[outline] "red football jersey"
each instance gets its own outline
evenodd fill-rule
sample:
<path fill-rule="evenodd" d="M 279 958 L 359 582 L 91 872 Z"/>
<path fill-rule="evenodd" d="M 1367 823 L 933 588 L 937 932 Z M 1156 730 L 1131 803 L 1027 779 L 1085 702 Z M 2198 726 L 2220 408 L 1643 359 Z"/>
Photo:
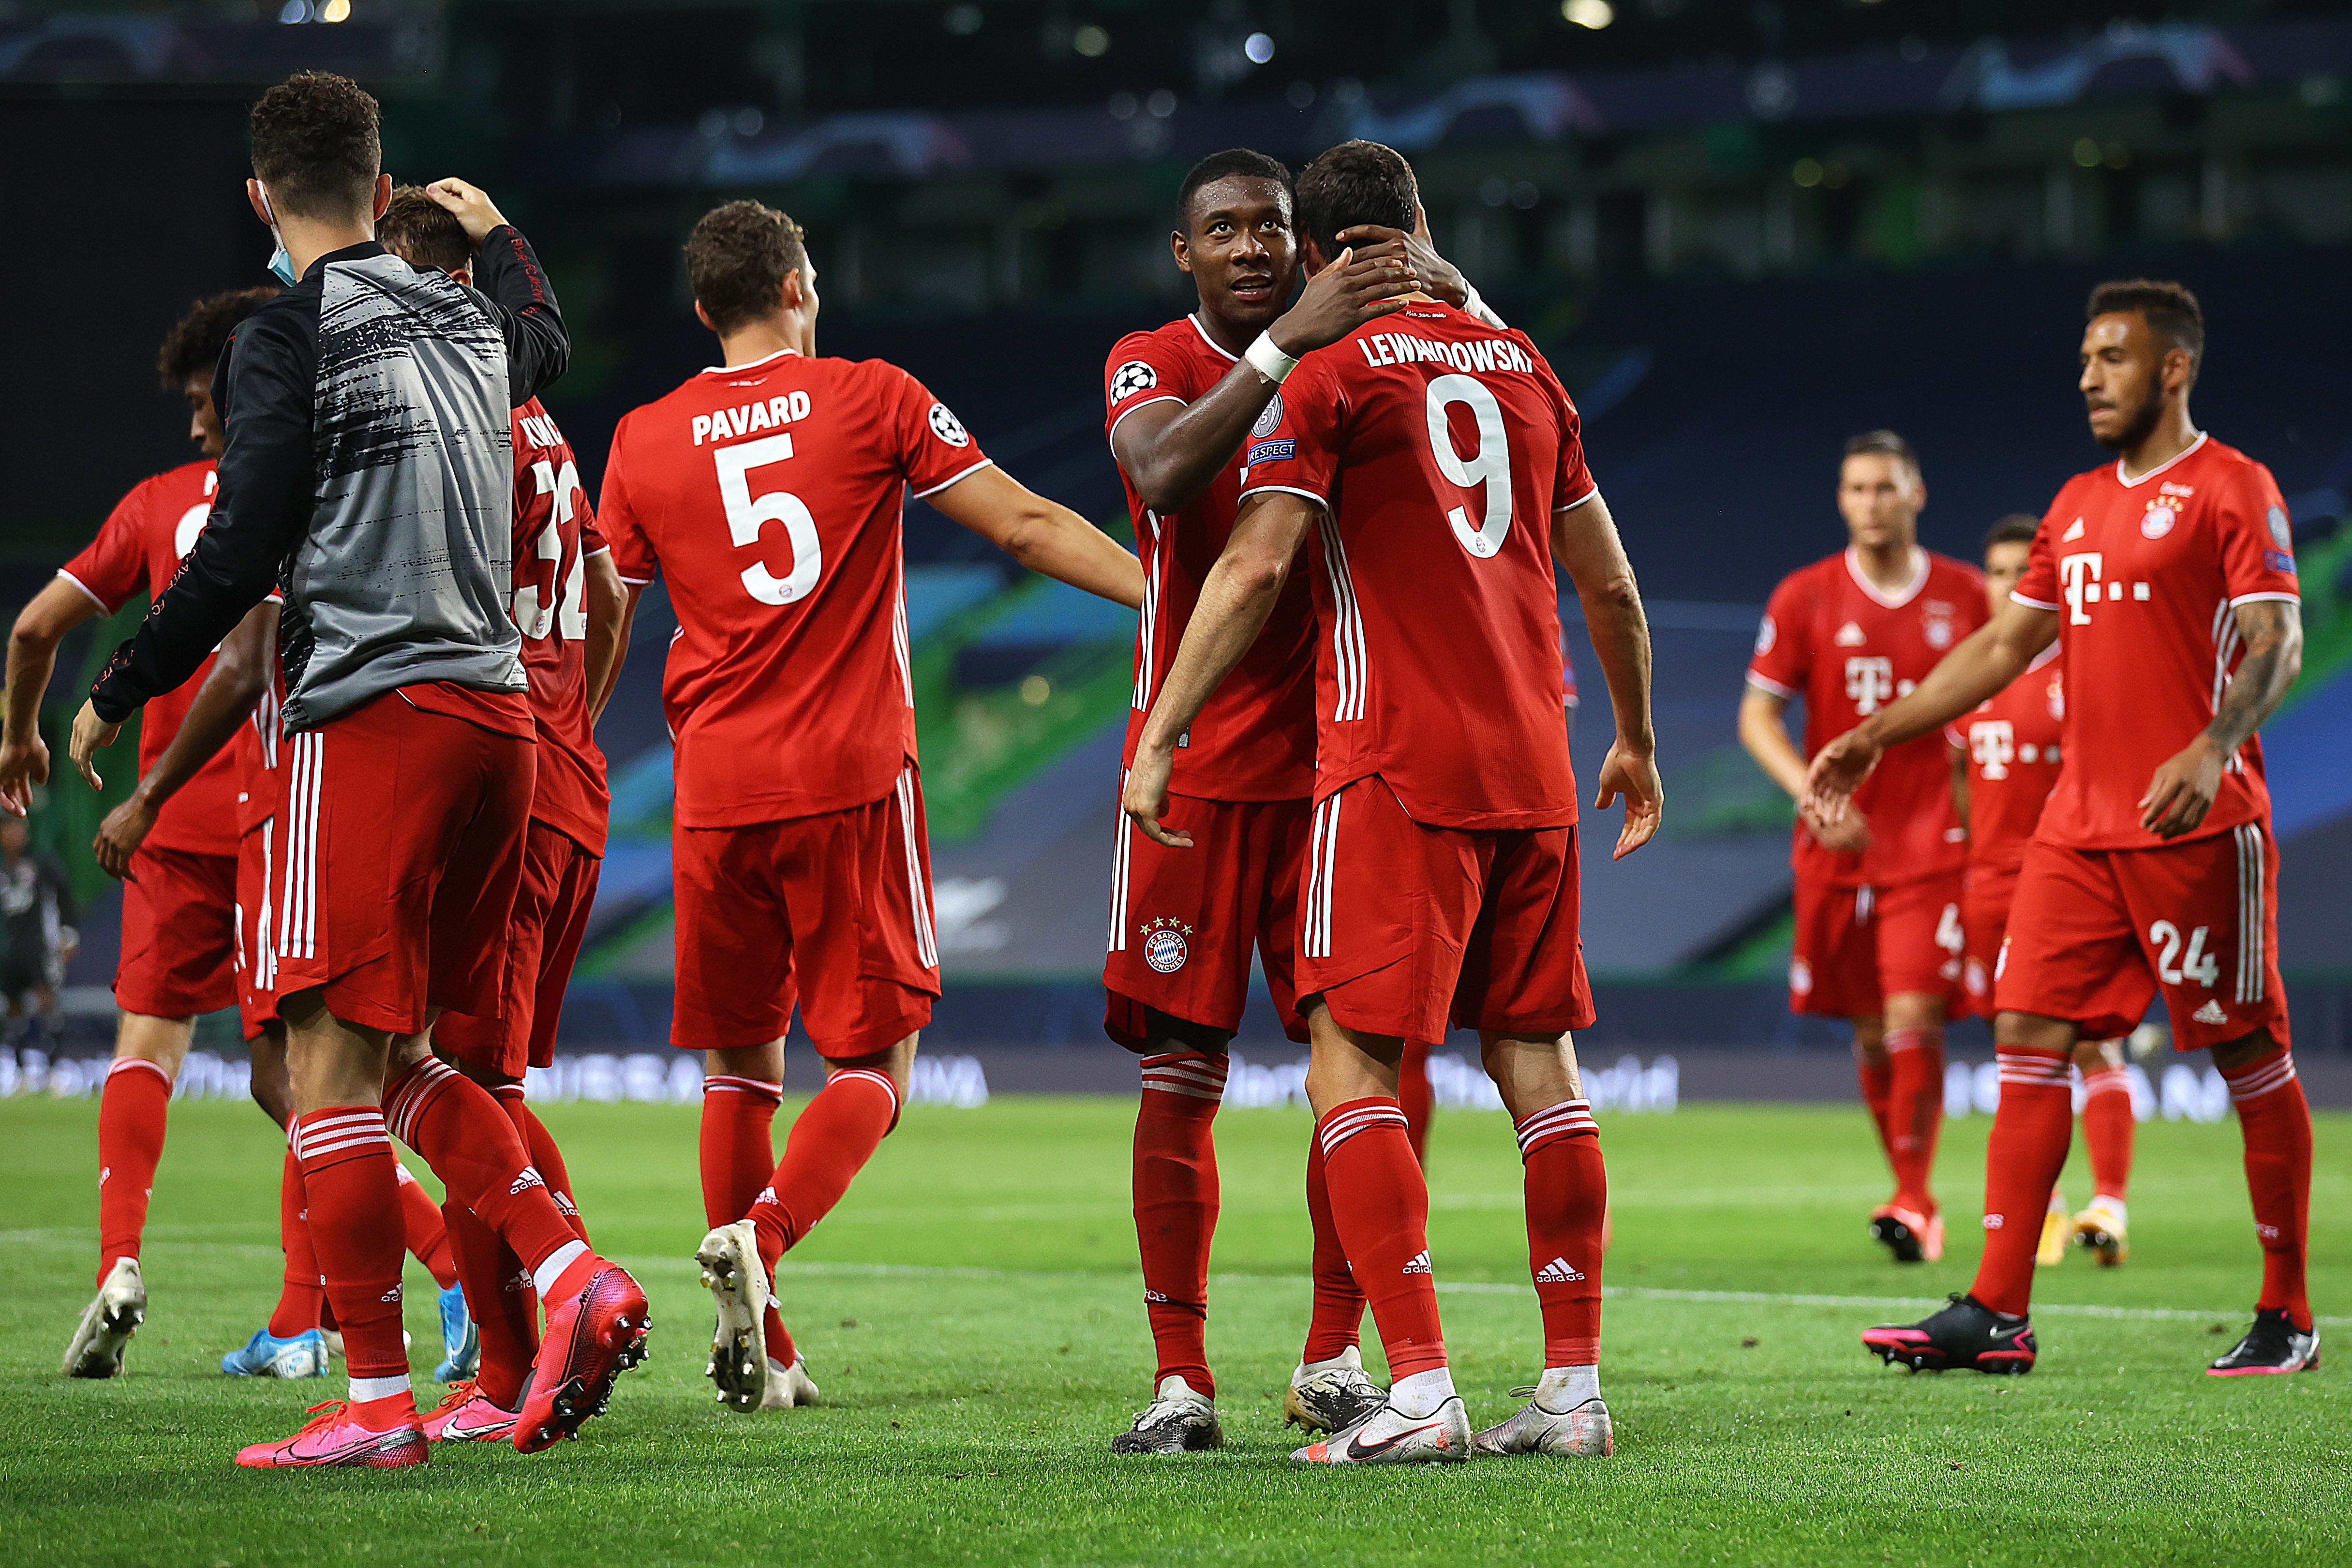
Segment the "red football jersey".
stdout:
<path fill-rule="evenodd" d="M 904 595 L 903 499 L 930 495 L 990 463 L 956 416 L 908 373 L 881 361 L 852 362 L 782 352 L 750 364 L 706 370 L 661 400 L 630 412 L 616 428 L 598 510 L 622 577 L 638 584 L 664 575 L 679 624 L 666 666 L 665 706 L 676 745 L 676 822 L 686 828 L 746 825 L 866 805 L 888 794 L 917 747 Z"/>
<path fill-rule="evenodd" d="M 237 770 L 237 827 L 240 835 L 258 827 L 275 815 L 283 797 L 282 776 L 278 771 L 284 737 L 281 710 L 285 693 L 282 666 L 274 645 L 268 651 L 268 680 L 252 713 L 237 731 L 227 752 L 235 757 Z"/>
<path fill-rule="evenodd" d="M 582 487 L 574 453 L 536 397 L 512 412 L 515 479 L 511 615 L 522 637 L 521 658 L 530 684 L 530 701 L 539 749 L 531 816 L 599 856 L 604 851 L 610 811 L 605 760 L 593 737 L 588 711 L 584 661 L 587 618 L 584 602 L 585 559 L 605 550 Z"/>
<path fill-rule="evenodd" d="M 2041 819 L 2041 837 L 2076 848 L 2134 848 L 2166 843 L 2140 826 L 2141 800 L 2157 768 L 2181 750 L 2211 721 L 2243 652 L 2231 610 L 2251 601 L 2300 601 L 2288 516 L 2270 470 L 2235 449 L 2200 435 L 2188 452 L 2135 479 L 2125 479 L 2119 461 L 2075 477 L 2063 486 L 2044 518 L 2015 599 L 2059 614 L 2059 637 L 2071 679 L 2063 744 L 2069 759 Z M 2259 737 L 2250 739 L 2227 766 L 2212 808 L 2190 837 L 2206 837 L 2270 816 Z"/>
<path fill-rule="evenodd" d="M 1244 801 L 1306 798 L 1315 788 L 1313 596 L 1303 574 L 1293 574 L 1253 647 L 1203 706 L 1176 752 L 1171 790 L 1195 797 Z M 1223 551 L 1235 518 L 1244 452 L 1187 507 L 1165 517 L 1149 509 L 1121 471 L 1147 581 L 1135 651 L 1135 679 L 1123 761 L 1131 763 L 1146 716 L 1175 657 L 1206 574 Z M 1155 402 L 1188 403 L 1210 391 L 1235 362 L 1189 316 L 1153 331 L 1131 333 L 1116 343 L 1106 364 L 1107 437 L 1127 414 Z M 1279 406 L 1270 405 L 1252 439 L 1269 435 Z"/>
<path fill-rule="evenodd" d="M 92 542 L 65 565 L 60 574 L 88 594 L 108 616 L 137 595 L 162 594 L 207 521 L 217 480 L 214 462 L 204 458 L 159 474 L 133 488 L 113 510 Z M 146 842 L 159 848 L 233 857 L 237 851 L 239 770 L 235 756 L 225 747 L 177 792 L 159 814 Z M 209 657 L 187 683 L 146 703 L 142 718 L 138 765 L 142 775 L 170 745 L 212 666 Z"/>
<path fill-rule="evenodd" d="M 1945 729 L 1947 742 L 1967 753 L 1969 789 L 1969 862 L 1979 870 L 2016 871 L 2061 772 L 2065 705 L 2064 664 L 2054 643 L 2004 690 Z"/>
<path fill-rule="evenodd" d="M 1747 679 L 1761 689 L 1806 704 L 1804 751 L 1807 756 L 1915 688 L 1952 647 L 1989 619 L 1982 575 L 1973 566 L 1919 549 L 1911 581 L 1895 594 L 1883 593 L 1865 578 L 1852 549 L 1794 572 L 1775 589 L 1762 621 Z M 1818 842 L 1801 817 L 1794 829 L 1792 861 L 1799 875 L 1834 886 L 1889 887 L 1956 869 L 1967 859 L 1966 833 L 1957 813 L 1943 739 L 1933 732 L 1889 749 L 1853 798 L 1874 837 L 1862 854 L 1835 853 Z"/>
<path fill-rule="evenodd" d="M 1281 489 L 1313 499 L 1325 512 L 1311 546 L 1317 612 L 1318 800 L 1366 775 L 1380 774 L 1417 823 L 1475 829 L 1551 828 L 1576 821 L 1577 795 L 1562 711 L 1564 672 L 1549 530 L 1553 511 L 1589 500 L 1596 489 L 1586 468 L 1576 411 L 1550 368 L 1522 332 L 1496 330 L 1444 303 L 1416 302 L 1306 358 L 1286 384 L 1271 433 L 1248 447 L 1242 494 Z"/>

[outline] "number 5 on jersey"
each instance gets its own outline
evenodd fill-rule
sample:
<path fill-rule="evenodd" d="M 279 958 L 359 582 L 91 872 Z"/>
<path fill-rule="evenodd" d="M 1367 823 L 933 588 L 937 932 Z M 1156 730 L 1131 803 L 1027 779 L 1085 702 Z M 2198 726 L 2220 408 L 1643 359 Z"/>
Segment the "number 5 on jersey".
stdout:
<path fill-rule="evenodd" d="M 785 433 L 717 448 L 712 455 L 732 542 L 739 548 L 757 545 L 764 524 L 783 522 L 793 556 L 790 574 L 779 580 L 761 561 L 745 567 L 740 575 L 746 590 L 755 601 L 774 605 L 789 605 L 805 596 L 814 588 L 822 570 L 821 548 L 812 512 L 797 496 L 781 489 L 752 495 L 749 480 L 750 471 L 790 460 L 793 456 L 793 437 Z"/>

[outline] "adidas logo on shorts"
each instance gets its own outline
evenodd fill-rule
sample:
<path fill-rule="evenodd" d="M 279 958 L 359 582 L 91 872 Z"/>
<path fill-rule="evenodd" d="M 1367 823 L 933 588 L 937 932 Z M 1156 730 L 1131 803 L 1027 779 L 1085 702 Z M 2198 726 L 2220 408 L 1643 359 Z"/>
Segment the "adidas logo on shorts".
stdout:
<path fill-rule="evenodd" d="M 1429 1253 L 1425 1248 L 1407 1263 L 1401 1271 L 1403 1275 L 1423 1274 L 1432 1274 L 1433 1270 Z"/>
<path fill-rule="evenodd" d="M 1556 1258 L 1536 1275 L 1537 1283 L 1558 1283 L 1581 1281 L 1587 1277 L 1561 1258 Z"/>
<path fill-rule="evenodd" d="M 534 1167 L 526 1165 L 511 1184 L 509 1190 L 509 1195 L 515 1195 L 531 1186 L 545 1186 L 543 1179 Z"/>
<path fill-rule="evenodd" d="M 2193 1020 L 2199 1023 L 2216 1026 L 2226 1025 L 2231 1021 L 2216 1001 L 2209 1000 L 2192 1015 Z"/>

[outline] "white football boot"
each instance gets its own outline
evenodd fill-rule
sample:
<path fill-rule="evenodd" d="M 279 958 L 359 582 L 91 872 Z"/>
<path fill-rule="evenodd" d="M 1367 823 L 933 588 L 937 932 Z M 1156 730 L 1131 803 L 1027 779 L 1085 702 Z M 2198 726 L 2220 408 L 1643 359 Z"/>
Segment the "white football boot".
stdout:
<path fill-rule="evenodd" d="M 1445 1399 L 1436 1411 L 1425 1416 L 1407 1416 L 1387 1401 L 1344 1430 L 1293 1452 L 1291 1458 L 1301 1462 L 1332 1464 L 1414 1464 L 1465 1462 L 1471 1456 L 1473 1436 L 1462 1399 L 1455 1394 Z"/>
<path fill-rule="evenodd" d="M 1223 1447 L 1224 1441 L 1217 1414 L 1211 1399 L 1192 1390 L 1182 1375 L 1171 1374 L 1160 1381 L 1152 1402 L 1136 1415 L 1130 1428 L 1113 1438 L 1112 1452 L 1118 1454 L 1171 1454 Z"/>
<path fill-rule="evenodd" d="M 752 1413 L 765 1406 L 770 1366 L 764 1341 L 764 1315 L 772 1295 L 758 1250 L 754 1223 L 747 1219 L 710 1230 L 696 1252 L 703 1285 L 711 1290 L 717 1307 L 712 1348 L 707 1373 L 716 1387 L 718 1401 L 740 1413 Z"/>
<path fill-rule="evenodd" d="M 1547 1406 L 1544 1394 L 1535 1386 L 1512 1389 L 1513 1396 L 1528 1398 L 1528 1403 L 1510 1418 L 1477 1433 L 1473 1442 L 1480 1453 L 1498 1455 L 1539 1454 L 1582 1457 L 1607 1457 L 1614 1453 L 1613 1428 L 1606 1404 L 1598 1397 L 1591 1397 L 1564 1411 Z"/>
<path fill-rule="evenodd" d="M 1350 1344 L 1339 1356 L 1324 1361 L 1298 1364 L 1291 1376 L 1283 1405 L 1286 1424 L 1296 1425 L 1312 1432 L 1337 1433 L 1385 1402 L 1385 1394 L 1363 1370 L 1359 1348 Z"/>
<path fill-rule="evenodd" d="M 68 1377 L 103 1379 L 121 1374 L 126 1344 L 144 1321 L 148 1301 L 138 1260 L 127 1257 L 118 1258 L 79 1322 L 63 1357 L 61 1370 Z"/>
<path fill-rule="evenodd" d="M 808 1374 L 804 1358 L 796 1353 L 789 1367 L 772 1357 L 767 1358 L 766 1384 L 758 1407 L 763 1410 L 785 1409 L 814 1405 L 819 1403 L 819 1390 Z"/>

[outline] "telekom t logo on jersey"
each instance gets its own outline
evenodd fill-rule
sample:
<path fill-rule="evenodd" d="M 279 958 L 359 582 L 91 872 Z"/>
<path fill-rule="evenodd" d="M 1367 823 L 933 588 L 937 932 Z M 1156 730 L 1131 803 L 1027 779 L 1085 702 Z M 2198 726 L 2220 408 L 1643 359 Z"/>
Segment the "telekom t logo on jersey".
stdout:
<path fill-rule="evenodd" d="M 2015 756 L 2014 727 L 2010 721 L 1984 721 L 1972 723 L 1969 730 L 1971 756 L 1988 780 L 1999 780 L 2008 777 L 2009 765 Z"/>
<path fill-rule="evenodd" d="M 1852 657 L 1846 660 L 1845 690 L 1853 700 L 1858 713 L 1866 716 L 1875 713 L 1896 693 L 1892 659 L 1885 657 Z"/>
<path fill-rule="evenodd" d="M 2063 555 L 2059 563 L 2071 624 L 2083 625 L 2090 623 L 2085 605 L 2100 597 L 2103 552 L 2094 552 Z"/>

